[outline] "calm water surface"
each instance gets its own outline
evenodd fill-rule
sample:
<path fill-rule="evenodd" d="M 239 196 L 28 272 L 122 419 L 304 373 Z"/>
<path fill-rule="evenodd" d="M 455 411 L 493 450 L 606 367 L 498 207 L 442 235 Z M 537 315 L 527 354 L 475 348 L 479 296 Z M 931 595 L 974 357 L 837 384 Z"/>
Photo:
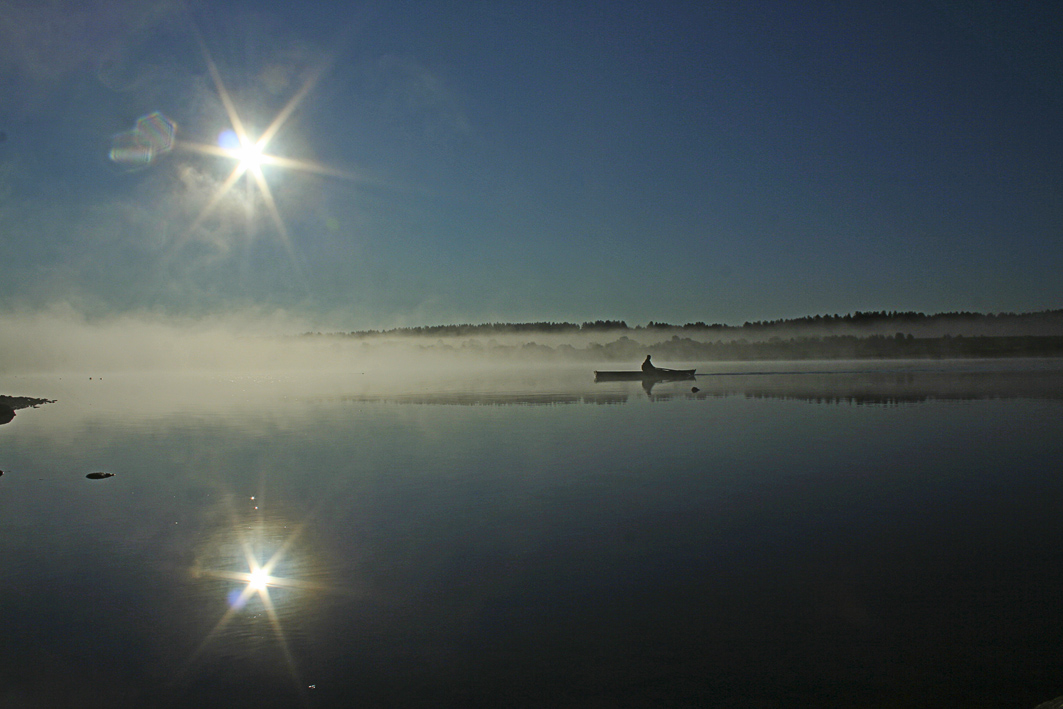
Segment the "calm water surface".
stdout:
<path fill-rule="evenodd" d="M 1063 692 L 1063 363 L 1023 362 L 712 365 L 695 382 L 594 384 L 590 367 L 374 375 L 140 375 L 0 377 L 0 393 L 55 398 L 57 403 L 22 411 L 0 433 L 0 707 L 108 706 L 398 706 L 1031 707 Z M 93 471 L 115 472 L 108 480 L 86 480 Z"/>

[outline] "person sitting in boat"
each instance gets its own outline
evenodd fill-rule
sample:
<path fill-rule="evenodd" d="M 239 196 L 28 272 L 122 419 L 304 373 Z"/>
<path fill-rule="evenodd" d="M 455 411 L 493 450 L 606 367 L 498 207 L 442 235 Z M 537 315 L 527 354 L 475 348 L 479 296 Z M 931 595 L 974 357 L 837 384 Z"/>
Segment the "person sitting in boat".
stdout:
<path fill-rule="evenodd" d="M 641 368 L 644 373 L 650 373 L 658 370 L 652 363 L 650 355 L 647 355 L 646 359 L 642 364 Z"/>

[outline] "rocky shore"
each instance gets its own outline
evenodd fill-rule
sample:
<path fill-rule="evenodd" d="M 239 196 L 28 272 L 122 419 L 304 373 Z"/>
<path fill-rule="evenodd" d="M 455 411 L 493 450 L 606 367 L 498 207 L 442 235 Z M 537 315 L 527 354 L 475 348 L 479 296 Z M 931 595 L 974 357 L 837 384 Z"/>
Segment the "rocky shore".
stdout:
<path fill-rule="evenodd" d="M 39 398 L 0 395 L 0 424 L 4 424 L 9 422 L 14 418 L 16 410 L 26 408 L 34 408 L 46 403 L 54 403 L 54 400 Z"/>

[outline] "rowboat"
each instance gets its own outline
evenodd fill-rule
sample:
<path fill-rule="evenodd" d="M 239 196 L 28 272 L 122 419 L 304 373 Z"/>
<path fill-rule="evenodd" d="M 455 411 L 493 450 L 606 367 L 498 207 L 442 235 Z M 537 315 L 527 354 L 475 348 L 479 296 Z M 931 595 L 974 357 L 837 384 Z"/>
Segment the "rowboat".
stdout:
<path fill-rule="evenodd" d="M 647 371 L 595 371 L 595 382 L 608 381 L 675 381 L 695 379 L 695 369 L 683 370 L 657 368 Z"/>

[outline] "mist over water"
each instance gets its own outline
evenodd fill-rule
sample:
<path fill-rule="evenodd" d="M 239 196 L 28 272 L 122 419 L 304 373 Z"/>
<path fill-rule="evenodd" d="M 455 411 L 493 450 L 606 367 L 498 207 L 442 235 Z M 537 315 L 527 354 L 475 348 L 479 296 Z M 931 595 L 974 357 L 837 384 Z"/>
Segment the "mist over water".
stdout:
<path fill-rule="evenodd" d="M 137 371 L 258 372 L 330 371 L 339 377 L 350 372 L 405 373 L 472 364 L 481 367 L 580 362 L 593 367 L 612 361 L 611 369 L 633 368 L 650 352 L 660 365 L 732 360 L 899 359 L 934 359 L 992 357 L 1057 357 L 1063 354 L 1063 311 L 1018 315 L 913 318 L 872 315 L 854 319 L 810 319 L 805 325 L 752 323 L 741 327 L 653 324 L 631 327 L 620 321 L 600 321 L 579 326 L 564 324 L 452 326 L 375 331 L 340 332 L 324 330 L 292 313 L 241 311 L 197 318 L 146 314 L 88 317 L 67 305 L 48 310 L 0 315 L 0 374 L 133 372 Z"/>
<path fill-rule="evenodd" d="M 698 362 L 695 381 L 595 381 L 594 368 L 637 369 L 638 359 L 629 362 L 495 355 L 462 339 L 306 337 L 297 321 L 235 328 L 226 322 L 83 321 L 54 318 L 1 323 L 28 336 L 4 339 L 0 393 L 55 399 L 0 426 L 1 650 L 0 703 L 31 707 L 71 705 L 88 696 L 99 706 L 331 706 L 399 704 L 405 706 L 748 706 L 1033 706 L 1060 693 L 1058 563 L 1058 460 L 1063 459 L 1063 368 L 1057 360 Z M 588 347 L 593 340 L 558 339 L 547 345 Z M 498 343 L 522 350 L 523 335 Z"/>

